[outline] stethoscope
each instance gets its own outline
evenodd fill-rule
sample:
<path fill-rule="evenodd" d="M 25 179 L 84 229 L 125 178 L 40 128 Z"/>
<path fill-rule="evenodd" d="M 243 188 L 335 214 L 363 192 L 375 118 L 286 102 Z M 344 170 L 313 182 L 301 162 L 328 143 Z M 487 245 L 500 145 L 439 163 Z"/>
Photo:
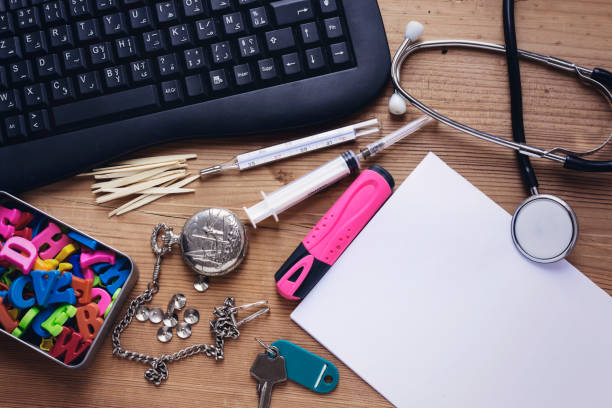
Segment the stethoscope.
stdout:
<path fill-rule="evenodd" d="M 505 46 L 481 42 L 458 40 L 431 41 L 415 43 L 425 30 L 419 22 L 411 22 L 407 25 L 405 39 L 393 58 L 391 69 L 391 76 L 395 91 L 389 102 L 389 111 L 396 116 L 406 113 L 406 101 L 429 116 L 455 129 L 479 138 L 514 150 L 529 157 L 549 159 L 561 163 L 568 169 L 591 172 L 612 172 L 612 161 L 592 161 L 580 157 L 594 153 L 602 149 L 612 139 L 612 134 L 598 147 L 582 153 L 559 147 L 546 150 L 523 143 L 519 143 L 478 130 L 456 121 L 427 106 L 414 97 L 402 87 L 400 76 L 401 67 L 408 56 L 420 50 L 452 47 L 474 49 L 505 53 Z M 511 231 L 512 239 L 517 249 L 530 260 L 542 263 L 555 262 L 566 257 L 574 248 L 578 235 L 578 224 L 576 215 L 568 203 L 556 196 L 539 193 L 538 188 L 534 185 L 530 190 L 531 195 L 518 206 L 511 220 Z M 591 70 L 564 60 L 523 50 L 518 50 L 519 57 L 549 65 L 554 68 L 575 73 L 579 79 L 593 86 L 601 92 L 608 102 L 612 104 L 612 94 L 607 86 L 612 87 L 612 73 L 598 68 Z"/>

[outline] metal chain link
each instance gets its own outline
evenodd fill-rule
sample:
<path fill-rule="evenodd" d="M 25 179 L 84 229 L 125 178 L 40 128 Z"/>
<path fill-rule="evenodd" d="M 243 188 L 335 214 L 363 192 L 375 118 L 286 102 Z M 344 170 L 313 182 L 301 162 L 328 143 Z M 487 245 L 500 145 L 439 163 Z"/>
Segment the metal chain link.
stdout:
<path fill-rule="evenodd" d="M 125 349 L 121 346 L 120 337 L 122 332 L 127 329 L 135 315 L 138 307 L 151 301 L 159 289 L 158 283 L 163 255 L 171 251 L 172 247 L 177 241 L 177 237 L 172 231 L 172 227 L 168 227 L 164 224 L 159 224 L 154 228 L 151 238 L 152 249 L 157 258 L 153 272 L 153 280 L 149 282 L 145 291 L 131 301 L 125 315 L 114 327 L 112 334 L 113 353 L 116 357 L 135 361 L 152 366 L 145 373 L 145 378 L 157 385 L 168 378 L 167 364 L 200 354 L 204 354 L 208 357 L 214 357 L 216 361 L 224 358 L 224 338 L 231 338 L 235 339 L 240 335 L 235 319 L 236 309 L 233 298 L 227 298 L 222 306 L 214 309 L 215 320 L 210 322 L 211 331 L 215 333 L 216 345 L 196 344 L 170 354 L 165 354 L 157 357 Z M 158 239 L 160 231 L 163 247 L 158 246 Z"/>

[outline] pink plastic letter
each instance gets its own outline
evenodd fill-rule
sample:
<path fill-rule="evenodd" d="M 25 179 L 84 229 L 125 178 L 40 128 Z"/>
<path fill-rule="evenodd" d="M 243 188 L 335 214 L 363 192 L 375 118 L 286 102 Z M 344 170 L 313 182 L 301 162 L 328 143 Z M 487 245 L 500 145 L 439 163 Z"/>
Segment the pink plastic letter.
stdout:
<path fill-rule="evenodd" d="M 104 250 L 99 250 L 95 251 L 82 251 L 80 258 L 80 264 L 82 271 L 84 279 L 94 279 L 94 274 L 90 267 L 92 265 L 99 263 L 109 263 L 113 265 L 115 264 L 115 255 L 113 252 Z"/>
<path fill-rule="evenodd" d="M 37 258 L 37 250 L 33 243 L 21 237 L 13 236 L 7 240 L 0 250 L 0 261 L 5 260 L 19 268 L 24 274 L 29 274 Z"/>
<path fill-rule="evenodd" d="M 16 209 L 9 209 L 0 206 L 0 235 L 6 239 L 10 238 L 14 233 L 15 229 L 14 225 L 18 223 L 21 217 L 21 212 Z"/>
<path fill-rule="evenodd" d="M 53 258 L 67 245 L 71 243 L 71 241 L 69 237 L 63 234 L 59 227 L 50 221 L 48 226 L 32 239 L 32 242 L 38 251 L 45 243 L 50 247 L 39 253 L 39 257 L 44 260 Z M 54 240 L 53 237 L 58 234 L 62 234 L 58 240 Z"/>
<path fill-rule="evenodd" d="M 99 288 L 93 288 L 91 291 L 91 296 L 92 302 L 97 303 L 99 310 L 99 317 L 103 316 L 108 306 L 111 302 L 111 298 L 110 294 L 103 289 Z"/>

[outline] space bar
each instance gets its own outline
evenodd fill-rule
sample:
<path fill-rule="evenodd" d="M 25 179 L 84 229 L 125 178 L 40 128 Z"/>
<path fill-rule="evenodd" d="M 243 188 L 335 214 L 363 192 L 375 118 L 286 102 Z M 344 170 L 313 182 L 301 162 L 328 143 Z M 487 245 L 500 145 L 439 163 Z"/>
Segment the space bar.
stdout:
<path fill-rule="evenodd" d="M 53 108 L 52 112 L 55 119 L 56 126 L 60 127 L 76 123 L 100 118 L 136 110 L 158 106 L 158 100 L 156 87 L 152 85 L 142 87 L 71 103 Z"/>

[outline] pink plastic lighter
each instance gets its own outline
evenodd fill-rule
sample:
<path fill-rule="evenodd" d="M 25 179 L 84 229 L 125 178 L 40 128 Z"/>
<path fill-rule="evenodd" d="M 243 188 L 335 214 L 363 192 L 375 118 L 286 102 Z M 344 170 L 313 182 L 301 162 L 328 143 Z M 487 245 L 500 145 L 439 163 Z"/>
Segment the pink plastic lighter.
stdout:
<path fill-rule="evenodd" d="M 383 168 L 379 166 L 372 166 L 360 175 L 349 187 L 308 234 L 293 253 L 275 274 L 277 289 L 281 296 L 293 300 L 303 299 L 319 281 L 343 252 L 389 197 L 392 193 L 394 181 L 391 175 Z"/>

